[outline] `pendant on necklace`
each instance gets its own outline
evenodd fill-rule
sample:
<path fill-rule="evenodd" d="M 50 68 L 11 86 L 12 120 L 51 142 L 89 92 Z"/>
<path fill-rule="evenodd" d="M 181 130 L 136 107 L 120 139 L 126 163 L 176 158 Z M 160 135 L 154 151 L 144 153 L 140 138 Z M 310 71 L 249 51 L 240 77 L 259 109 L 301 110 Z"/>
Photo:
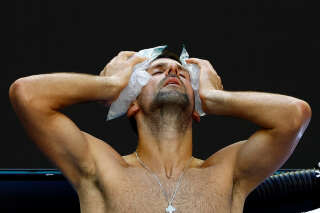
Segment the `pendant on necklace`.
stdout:
<path fill-rule="evenodd" d="M 166 209 L 166 213 L 167 212 L 171 213 L 176 210 L 170 203 Z"/>

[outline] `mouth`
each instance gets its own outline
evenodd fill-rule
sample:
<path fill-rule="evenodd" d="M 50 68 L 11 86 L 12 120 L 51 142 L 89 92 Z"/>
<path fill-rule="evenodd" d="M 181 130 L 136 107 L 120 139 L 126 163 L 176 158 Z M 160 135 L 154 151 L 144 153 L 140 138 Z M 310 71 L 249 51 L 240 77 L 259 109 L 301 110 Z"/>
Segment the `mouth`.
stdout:
<path fill-rule="evenodd" d="M 165 87 L 169 85 L 178 86 L 178 88 L 181 84 L 177 78 L 173 77 L 169 77 L 167 81 L 165 83 L 163 87 Z"/>

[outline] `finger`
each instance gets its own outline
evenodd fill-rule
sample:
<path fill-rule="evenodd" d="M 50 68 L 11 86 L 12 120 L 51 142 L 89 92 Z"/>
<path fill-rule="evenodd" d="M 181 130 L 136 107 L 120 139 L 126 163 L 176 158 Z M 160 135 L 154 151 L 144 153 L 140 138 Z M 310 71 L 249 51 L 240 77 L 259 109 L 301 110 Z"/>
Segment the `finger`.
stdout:
<path fill-rule="evenodd" d="M 219 75 L 218 78 L 219 89 L 222 90 L 224 89 L 221 79 L 221 78 Z"/>
<path fill-rule="evenodd" d="M 202 59 L 194 58 L 190 58 L 185 60 L 187 63 L 191 63 L 198 64 L 198 66 L 201 62 L 202 64 Z"/>
<path fill-rule="evenodd" d="M 135 54 L 137 52 L 131 51 L 122 51 L 117 55 L 121 58 L 128 59 L 129 58 Z"/>
<path fill-rule="evenodd" d="M 191 59 L 186 59 L 187 64 L 188 63 L 192 63 L 196 64 L 200 67 L 206 67 L 213 71 L 215 74 L 216 72 L 211 63 L 210 62 L 210 61 L 202 59 L 194 58 L 189 58 Z"/>
<path fill-rule="evenodd" d="M 100 72 L 99 76 L 104 76 L 106 71 L 106 68 L 105 68 Z"/>
<path fill-rule="evenodd" d="M 131 51 L 121 51 L 121 53 L 120 51 L 118 55 L 121 56 L 126 55 L 130 55 L 130 56 L 136 53 L 137 52 Z"/>
<path fill-rule="evenodd" d="M 148 58 L 139 56 L 136 55 L 133 55 L 129 60 L 130 64 L 134 65 L 142 62 L 146 60 Z"/>
<path fill-rule="evenodd" d="M 112 58 L 110 62 L 106 65 L 107 67 L 110 63 L 111 64 L 115 63 L 118 59 L 118 56 L 117 56 L 113 58 Z"/>

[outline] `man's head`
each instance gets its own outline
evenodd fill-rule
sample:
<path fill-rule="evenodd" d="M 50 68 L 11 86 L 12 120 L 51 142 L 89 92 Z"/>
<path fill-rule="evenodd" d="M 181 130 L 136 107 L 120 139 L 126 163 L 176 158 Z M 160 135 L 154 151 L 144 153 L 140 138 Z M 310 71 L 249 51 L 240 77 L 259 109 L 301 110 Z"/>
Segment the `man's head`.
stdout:
<path fill-rule="evenodd" d="M 171 111 L 174 113 L 181 113 L 199 122 L 200 118 L 194 107 L 194 96 L 191 84 L 191 79 L 188 71 L 182 66 L 178 56 L 174 53 L 169 51 L 165 51 L 152 62 L 147 70 L 152 76 L 147 85 L 142 88 L 141 92 L 137 98 L 129 108 L 127 114 L 133 129 L 137 134 L 137 125 L 134 117 L 140 110 L 146 115 L 153 113 L 158 110 L 166 108 L 166 112 Z"/>

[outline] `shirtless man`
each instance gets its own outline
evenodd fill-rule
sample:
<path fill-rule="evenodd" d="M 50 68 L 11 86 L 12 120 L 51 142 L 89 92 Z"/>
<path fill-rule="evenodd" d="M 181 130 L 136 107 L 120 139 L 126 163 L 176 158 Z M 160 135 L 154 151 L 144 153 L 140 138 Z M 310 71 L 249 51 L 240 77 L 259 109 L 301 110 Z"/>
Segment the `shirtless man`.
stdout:
<path fill-rule="evenodd" d="M 147 71 L 153 76 L 127 111 L 127 116 L 136 120 L 138 135 L 138 146 L 135 152 L 123 157 L 111 147 L 108 143 L 80 130 L 71 120 L 58 110 L 73 104 L 90 101 L 104 101 L 108 104 L 117 99 L 121 91 L 128 83 L 134 65 L 146 59 L 134 55 L 134 52 L 125 51 L 120 53 L 109 62 L 99 76 L 73 73 L 61 73 L 43 74 L 20 78 L 11 85 L 9 92 L 11 102 L 26 131 L 32 140 L 61 171 L 71 183 L 79 196 L 81 213 L 132 213 L 136 212 L 151 213 L 173 212 L 178 213 L 242 213 L 246 196 L 265 179 L 282 166 L 291 155 L 308 125 L 312 114 L 309 104 L 302 100 L 284 95 L 258 92 L 223 91 L 221 80 L 209 61 L 195 58 L 189 59 L 186 63 L 194 63 L 200 66 L 200 85 L 199 92 L 204 112 L 209 115 L 218 115 L 233 116 L 248 120 L 262 127 L 246 140 L 238 141 L 218 151 L 205 160 L 192 158 L 192 121 L 200 122 L 200 118 L 194 107 L 194 96 L 189 74 L 178 61 L 168 58 L 160 58 L 153 61 Z M 176 211 L 168 209 L 168 203 L 177 188 L 172 204 Z M 208 137 L 208 143 L 214 142 L 214 138 Z M 223 130 L 228 132 L 233 130 Z"/>

